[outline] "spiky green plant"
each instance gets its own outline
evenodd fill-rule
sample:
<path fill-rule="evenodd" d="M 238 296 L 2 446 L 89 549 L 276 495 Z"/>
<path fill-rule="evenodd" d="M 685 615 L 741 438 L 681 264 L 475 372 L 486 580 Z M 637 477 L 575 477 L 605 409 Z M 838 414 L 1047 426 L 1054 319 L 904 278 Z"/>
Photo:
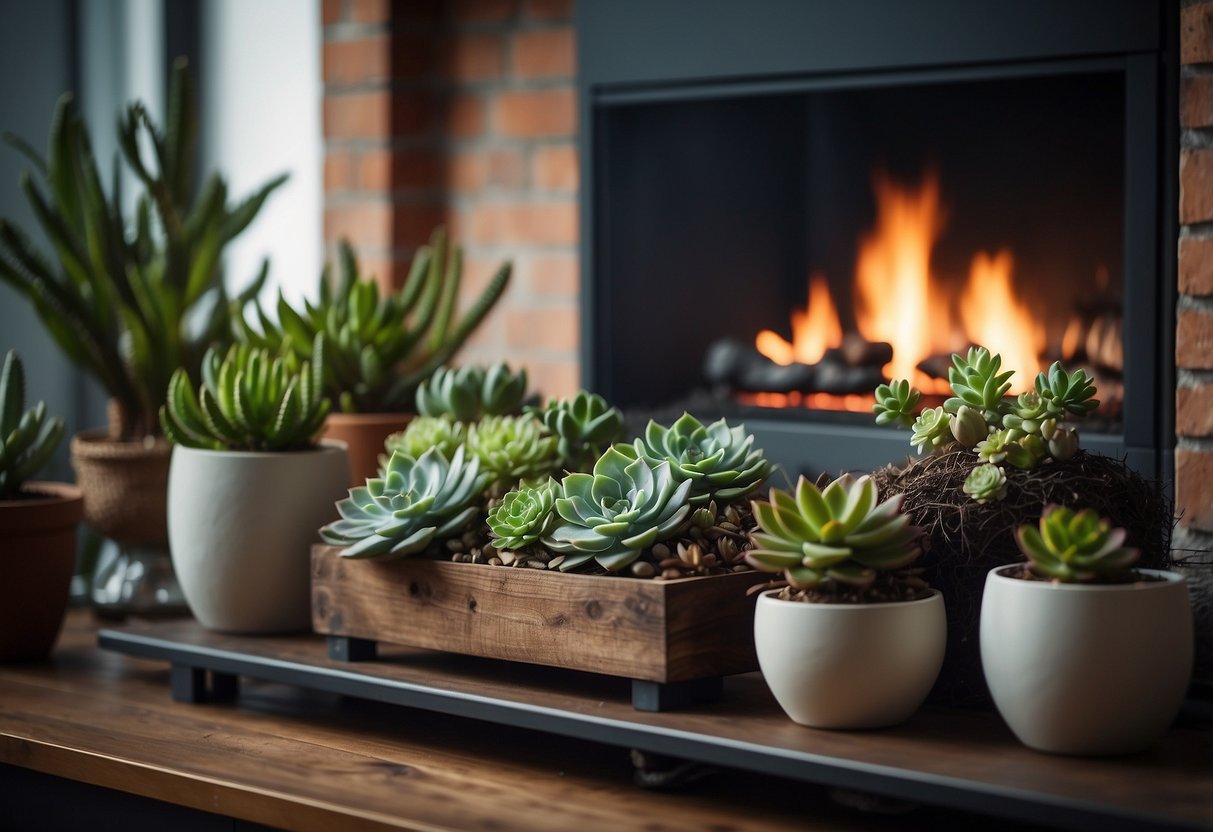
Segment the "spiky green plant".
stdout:
<path fill-rule="evenodd" d="M 467 426 L 463 423 L 454 421 L 445 417 L 432 417 L 418 416 L 411 419 L 404 430 L 391 434 L 385 441 L 386 454 L 379 456 L 381 473 L 385 467 L 392 453 L 400 452 L 417 459 L 431 448 L 436 448 L 448 460 L 452 458 L 457 448 L 465 443 L 467 434 Z"/>
<path fill-rule="evenodd" d="M 558 469 L 560 459 L 556 437 L 550 435 L 539 421 L 530 416 L 487 416 L 468 426 L 466 444 L 467 452 L 478 459 L 482 470 L 490 476 L 490 484 L 499 489 L 507 489 L 523 479 L 547 476 Z"/>
<path fill-rule="evenodd" d="M 949 368 L 948 379 L 954 395 L 945 401 L 944 408 L 950 413 L 955 413 L 961 405 L 967 405 L 982 412 L 987 421 L 996 421 L 1005 411 L 1004 397 L 1011 386 L 1009 379 L 1015 374 L 1013 370 L 1001 371 L 1001 355 L 992 354 L 985 347 L 971 347 L 963 358 L 956 353 L 952 357 L 953 366 Z"/>
<path fill-rule="evenodd" d="M 668 428 L 650 420 L 643 435 L 630 445 L 621 445 L 617 447 L 625 455 L 644 458 L 652 467 L 662 461 L 669 461 L 674 479 L 691 481 L 690 502 L 694 505 L 702 505 L 714 499 L 722 503 L 745 496 L 761 486 L 772 470 L 761 449 L 754 449 L 755 438 L 741 426 L 730 426 L 723 418 L 706 426 L 689 413 L 685 413 Z"/>
<path fill-rule="evenodd" d="M 962 486 L 962 490 L 980 504 L 996 501 L 1005 498 L 1007 491 L 1007 478 L 1005 472 L 995 464 L 987 463 L 978 466 L 969 473 Z"/>
<path fill-rule="evenodd" d="M 473 422 L 485 416 L 517 415 L 522 413 L 527 399 L 527 374 L 525 368 L 520 368 L 516 374 L 503 361 L 486 368 L 476 365 L 437 369 L 429 379 L 417 388 L 415 400 L 418 413 L 427 416 L 447 416 L 458 421 Z"/>
<path fill-rule="evenodd" d="M 224 247 L 250 224 L 271 192 L 286 180 L 277 176 L 241 202 L 229 203 L 227 187 L 220 175 L 211 174 L 195 192 L 197 115 L 192 85 L 182 58 L 171 71 L 166 127 L 156 127 L 142 103 L 131 103 L 119 120 L 118 138 L 122 157 L 142 187 L 132 216 L 123 215 L 122 170 L 116 157 L 108 195 L 93 154 L 88 129 L 69 94 L 60 99 L 54 118 L 46 160 L 21 139 L 5 137 L 29 158 L 35 173 L 23 173 L 21 187 L 51 248 L 49 255 L 9 219 L 0 220 L 0 279 L 25 297 L 65 355 L 97 380 L 115 404 L 118 438 L 134 439 L 159 433 L 158 414 L 173 372 L 180 366 L 196 379 L 204 351 L 210 344 L 231 342 L 230 304 L 222 281 L 221 260 Z M 240 304 L 257 293 L 265 279 L 264 265 L 260 277 L 237 299 Z M 152 150 L 150 163 L 144 156 L 146 147 Z"/>
<path fill-rule="evenodd" d="M 1076 512 L 1061 505 L 1049 505 L 1043 512 L 1037 528 L 1028 523 L 1015 531 L 1016 542 L 1028 561 L 1028 567 L 1034 574 L 1060 582 L 1096 582 L 1114 580 L 1125 572 L 1139 557 L 1139 549 L 1124 546 L 1127 533 L 1123 528 L 1113 528 L 1109 520 L 1101 517 L 1091 508 Z"/>
<path fill-rule="evenodd" d="M 9 350 L 0 369 L 0 500 L 11 500 L 16 498 L 24 483 L 49 461 L 63 435 L 64 423 L 60 417 L 48 417 L 45 402 L 39 401 L 33 408 L 25 409 L 25 376 L 21 359 L 15 350 Z"/>
<path fill-rule="evenodd" d="M 1046 372 L 1039 373 L 1035 381 L 1035 389 L 1050 413 L 1059 417 L 1066 413 L 1082 416 L 1098 407 L 1099 401 L 1093 397 L 1096 391 L 1094 381 L 1080 368 L 1068 374 L 1060 362 L 1054 362 Z"/>
<path fill-rule="evenodd" d="M 911 387 L 908 380 L 902 379 L 879 385 L 875 391 L 876 402 L 873 406 L 873 411 L 876 415 L 876 423 L 880 425 L 897 424 L 907 427 L 911 427 L 915 419 L 914 414 L 921 397 L 920 391 Z"/>
<path fill-rule="evenodd" d="M 560 570 L 571 571 L 592 561 L 612 572 L 619 571 L 636 560 L 644 549 L 678 534 L 684 527 L 691 509 L 688 499 L 692 482 L 688 479 L 677 483 L 668 460 L 652 465 L 642 457 L 632 459 L 613 446 L 595 463 L 592 474 L 570 473 L 563 478 L 555 504 L 559 519 L 541 539 L 546 547 L 564 555 Z"/>
<path fill-rule="evenodd" d="M 216 450 L 273 451 L 297 450 L 313 446 L 331 406 L 322 387 L 324 354 L 323 335 L 317 335 L 313 361 L 297 362 L 292 355 L 274 356 L 269 350 L 234 343 L 222 357 L 218 350 L 209 349 L 202 362 L 202 383 L 196 394 L 185 370 L 177 370 L 170 381 L 166 405 L 160 411 L 164 432 L 171 442 L 189 447 Z"/>
<path fill-rule="evenodd" d="M 794 496 L 777 488 L 771 488 L 769 500 L 753 500 L 752 505 L 759 529 L 750 534 L 754 545 L 745 558 L 756 570 L 782 574 L 794 588 L 813 588 L 831 582 L 865 590 L 875 582 L 878 572 L 906 568 L 921 555 L 922 528 L 910 525 L 908 516 L 901 513 L 902 494 L 878 503 L 876 483 L 868 476 L 857 478 L 845 473 L 821 490 L 802 475 L 797 482 Z"/>
<path fill-rule="evenodd" d="M 327 266 L 321 276 L 318 303 L 305 301 L 298 311 L 279 296 L 276 323 L 256 304 L 255 309 L 261 332 L 243 322 L 239 334 L 247 342 L 279 350 L 284 342 L 302 359 L 308 359 L 316 334 L 324 333 L 329 350 L 324 390 L 343 412 L 411 411 L 418 387 L 455 354 L 492 309 L 507 287 L 513 266 L 504 262 L 463 317 L 455 319 L 462 273 L 461 248 L 449 245 L 444 228 L 438 228 L 414 257 L 408 277 L 399 292 L 382 293 L 376 280 L 363 276 L 349 242 L 342 240 L 339 246 L 339 275 L 333 286 Z"/>
<path fill-rule="evenodd" d="M 420 552 L 432 543 L 452 536 L 464 528 L 480 511 L 479 499 L 488 481 L 475 458 L 466 459 L 460 447 L 449 462 L 437 449 L 429 449 L 418 460 L 400 452 L 393 454 L 382 477 L 368 479 L 365 485 L 351 489 L 348 497 L 337 504 L 340 519 L 320 529 L 322 539 L 331 544 L 345 547 L 340 554 L 350 558 L 375 558 L 404 556 Z"/>
<path fill-rule="evenodd" d="M 488 514 L 487 522 L 493 538 L 493 544 L 498 550 L 509 551 L 524 549 L 537 543 L 542 535 L 546 533 L 557 516 L 554 511 L 556 495 L 561 491 L 557 482 L 550 477 L 534 485 L 520 485 L 506 493 L 501 501 L 492 507 Z"/>
<path fill-rule="evenodd" d="M 607 448 L 621 437 L 624 429 L 622 412 L 609 405 L 602 396 L 581 389 L 573 398 L 550 399 L 543 408 L 528 408 L 528 412 L 539 418 L 550 432 L 557 437 L 562 467 L 569 471 L 583 471 L 591 467 Z"/>

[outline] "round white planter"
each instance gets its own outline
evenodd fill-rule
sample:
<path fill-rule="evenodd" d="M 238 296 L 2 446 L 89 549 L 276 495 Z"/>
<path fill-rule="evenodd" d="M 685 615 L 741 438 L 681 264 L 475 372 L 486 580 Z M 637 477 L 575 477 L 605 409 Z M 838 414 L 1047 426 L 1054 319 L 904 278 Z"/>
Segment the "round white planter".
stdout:
<path fill-rule="evenodd" d="M 1006 576 L 1018 566 L 1002 566 L 987 573 L 980 620 L 980 645 L 984 674 L 997 709 L 1019 740 L 1033 749 L 1055 753 L 1095 755 L 1129 753 L 1143 749 L 1166 730 L 1180 708 L 1187 688 L 1193 662 L 1193 626 L 1185 579 L 1179 574 L 1150 570 L 1138 570 L 1164 580 L 1120 585 L 1079 585 L 1025 580 Z"/>
<path fill-rule="evenodd" d="M 822 728 L 876 728 L 903 722 L 922 704 L 939 674 L 946 646 L 946 624 L 943 598 L 938 591 L 919 601 L 865 604 L 822 604 L 779 600 L 775 590 L 760 595 L 755 612 L 755 641 L 760 668 L 776 699 L 792 720 L 803 725 Z"/>
<path fill-rule="evenodd" d="M 350 474 L 345 444 L 325 441 L 315 450 L 277 453 L 213 451 L 174 447 L 168 481 L 168 529 L 173 563 L 189 608 L 202 625 L 213 630 L 246 633 L 288 632 L 310 628 L 310 545 L 318 541 L 319 526 L 336 517 L 335 502 L 345 496 Z"/>

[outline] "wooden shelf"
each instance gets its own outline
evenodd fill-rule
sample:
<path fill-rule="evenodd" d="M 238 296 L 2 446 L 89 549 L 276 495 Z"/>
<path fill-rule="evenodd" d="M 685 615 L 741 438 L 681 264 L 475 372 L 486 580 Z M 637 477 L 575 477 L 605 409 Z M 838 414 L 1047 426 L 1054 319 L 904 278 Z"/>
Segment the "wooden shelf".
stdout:
<path fill-rule="evenodd" d="M 631 708 L 627 680 L 382 644 L 376 661 L 349 663 L 330 659 L 322 636 L 236 637 L 208 632 L 191 621 L 173 621 L 101 630 L 98 643 L 111 650 L 171 663 L 174 695 L 183 699 L 235 698 L 240 676 L 496 724 L 668 756 L 690 761 L 1012 820 L 1098 830 L 1142 828 L 1213 829 L 1213 733 L 1207 724 L 1178 725 L 1145 754 L 1100 760 L 1043 755 L 1019 745 L 995 713 L 924 710 L 903 726 L 881 731 L 851 732 L 816 731 L 793 724 L 777 707 L 758 673 L 727 678 L 722 701 L 672 713 L 642 713 Z M 415 722 L 414 712 L 399 710 L 401 722 Z"/>

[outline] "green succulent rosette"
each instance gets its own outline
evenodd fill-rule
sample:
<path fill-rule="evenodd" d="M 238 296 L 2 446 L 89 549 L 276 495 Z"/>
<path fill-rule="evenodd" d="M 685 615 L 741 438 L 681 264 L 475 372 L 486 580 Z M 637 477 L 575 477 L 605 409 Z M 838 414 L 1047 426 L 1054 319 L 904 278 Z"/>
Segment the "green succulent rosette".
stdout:
<path fill-rule="evenodd" d="M 911 443 L 919 453 L 933 452 L 952 443 L 954 438 L 952 433 L 949 416 L 943 407 L 925 408 L 913 423 L 913 433 L 911 439 Z"/>
<path fill-rule="evenodd" d="M 592 474 L 572 473 L 564 476 L 554 505 L 560 520 L 540 539 L 546 547 L 565 556 L 560 570 L 569 571 L 594 561 L 609 571 L 616 572 L 634 562 L 643 550 L 678 533 L 684 527 L 691 509 L 688 499 L 691 486 L 690 479 L 677 482 L 667 460 L 651 465 L 644 457 L 632 458 L 610 447 L 595 464 Z"/>
<path fill-rule="evenodd" d="M 506 493 L 501 501 L 489 511 L 487 522 L 496 548 L 503 551 L 516 551 L 534 545 L 547 530 L 556 516 L 554 510 L 556 497 L 560 490 L 558 483 L 550 477 L 534 486 L 521 485 Z"/>
<path fill-rule="evenodd" d="M 971 347 L 963 358 L 958 354 L 953 354 L 953 366 L 949 368 L 948 378 L 954 396 L 945 401 L 944 408 L 950 413 L 955 413 L 962 404 L 981 411 L 987 419 L 998 419 L 1005 410 L 1004 397 L 1010 388 L 1010 380 L 1014 370 L 1001 371 L 1001 355 L 991 353 L 985 347 Z"/>
<path fill-rule="evenodd" d="M 1007 478 L 1005 472 L 996 465 L 988 463 L 977 466 L 972 470 L 966 478 L 962 486 L 962 490 L 979 504 L 983 504 L 1005 498 L 1007 491 Z"/>
<path fill-rule="evenodd" d="M 506 489 L 524 479 L 533 479 L 547 476 L 558 469 L 560 460 L 556 437 L 549 434 L 540 422 L 529 416 L 487 416 L 468 427 L 466 445 L 468 453 L 478 459 L 481 467 L 490 477 L 490 484 Z"/>
<path fill-rule="evenodd" d="M 1047 371 L 1039 373 L 1035 381 L 1035 389 L 1051 414 L 1060 417 L 1066 413 L 1082 416 L 1097 408 L 1100 400 L 1094 398 L 1096 390 L 1093 379 L 1081 368 L 1069 374 L 1059 362 L 1054 362 Z"/>
<path fill-rule="evenodd" d="M 731 426 L 723 419 L 706 426 L 689 413 L 685 413 L 668 428 L 653 421 L 648 423 L 644 436 L 627 445 L 616 446 L 619 451 L 630 457 L 642 457 L 653 466 L 662 461 L 669 462 L 674 479 L 691 481 L 690 500 L 693 506 L 703 505 L 714 499 L 723 504 L 753 492 L 766 481 L 772 467 L 760 449 L 754 449 L 755 437 L 746 432 L 744 426 Z"/>
<path fill-rule="evenodd" d="M 437 449 L 430 449 L 417 459 L 401 453 L 393 454 L 382 477 L 368 479 L 365 485 L 351 489 L 348 497 L 337 504 L 340 519 L 323 527 L 319 532 L 324 542 L 345 547 L 340 555 L 350 558 L 377 558 L 406 556 L 423 550 L 432 542 L 450 537 L 467 525 L 480 511 L 479 500 L 489 480 L 474 457 L 466 460 L 460 447 L 449 462 Z"/>
<path fill-rule="evenodd" d="M 1029 524 L 1017 528 L 1015 535 L 1018 546 L 1028 561 L 1028 567 L 1034 574 L 1061 582 L 1094 582 L 1122 573 L 1139 558 L 1139 549 L 1124 546 L 1127 534 L 1123 528 L 1113 528 L 1110 521 L 1090 509 L 1076 511 L 1060 505 L 1050 505 L 1042 514 L 1037 528 Z"/>
<path fill-rule="evenodd" d="M 622 414 L 616 407 L 610 406 L 602 396 L 581 389 L 573 398 L 552 399 L 542 408 L 528 408 L 527 412 L 536 416 L 557 439 L 563 467 L 570 471 L 581 471 L 590 467 L 603 451 L 622 436 L 624 427 Z"/>
<path fill-rule="evenodd" d="M 410 420 L 405 430 L 391 434 L 385 441 L 386 454 L 379 456 L 381 475 L 392 453 L 400 452 L 415 459 L 420 458 L 429 448 L 436 448 L 448 460 L 453 458 L 455 451 L 466 442 L 467 426 L 463 423 L 454 421 L 446 417 L 435 417 L 417 416 Z"/>
<path fill-rule="evenodd" d="M 875 391 L 875 403 L 872 409 L 876 415 L 875 420 L 878 425 L 898 424 L 909 428 L 915 420 L 914 411 L 921 399 L 921 393 L 910 385 L 908 380 L 902 379 L 879 385 Z"/>

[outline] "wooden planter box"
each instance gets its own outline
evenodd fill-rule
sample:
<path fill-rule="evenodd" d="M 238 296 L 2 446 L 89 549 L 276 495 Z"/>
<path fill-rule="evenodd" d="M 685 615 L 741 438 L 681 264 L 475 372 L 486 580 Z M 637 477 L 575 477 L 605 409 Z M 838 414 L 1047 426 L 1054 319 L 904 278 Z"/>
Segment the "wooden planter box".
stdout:
<path fill-rule="evenodd" d="M 330 656 L 352 660 L 373 658 L 376 641 L 573 669 L 632 679 L 633 705 L 641 710 L 662 710 L 695 700 L 718 698 L 723 676 L 758 669 L 753 640 L 753 613 L 756 597 L 746 597 L 747 587 L 769 580 L 767 574 L 751 572 L 663 581 L 559 573 L 538 570 L 413 559 L 351 560 L 339 557 L 340 547 L 317 545 L 312 548 L 312 607 L 314 631 L 330 636 Z"/>

